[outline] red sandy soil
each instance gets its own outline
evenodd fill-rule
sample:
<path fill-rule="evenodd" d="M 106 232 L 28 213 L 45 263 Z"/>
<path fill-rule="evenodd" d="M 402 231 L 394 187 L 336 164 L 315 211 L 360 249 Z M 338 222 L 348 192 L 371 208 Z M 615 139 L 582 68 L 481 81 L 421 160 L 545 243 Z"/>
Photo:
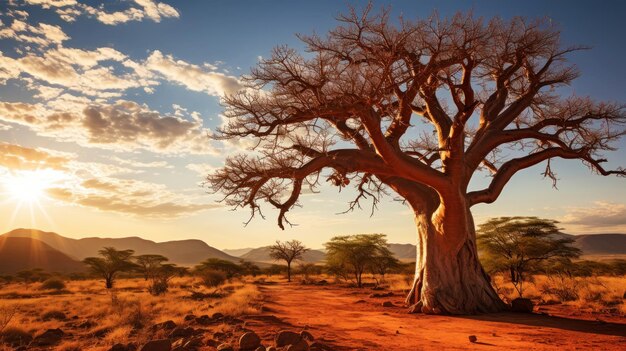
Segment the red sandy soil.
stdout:
<path fill-rule="evenodd" d="M 263 315 L 245 317 L 247 327 L 256 331 L 264 339 L 272 337 L 279 329 L 290 329 L 296 331 L 306 328 L 319 341 L 338 351 L 349 350 L 494 350 L 626 350 L 626 318 L 613 318 L 611 323 L 595 320 L 587 320 L 576 317 L 565 318 L 562 310 L 560 315 L 504 313 L 474 316 L 438 316 L 418 314 L 408 314 L 402 305 L 403 297 L 398 295 L 385 298 L 369 298 L 370 289 L 351 289 L 334 286 L 319 286 L 288 284 L 260 285 L 265 298 Z M 382 307 L 383 301 L 392 301 L 395 307 Z M 470 335 L 477 336 L 477 341 L 473 343 L 468 340 Z"/>

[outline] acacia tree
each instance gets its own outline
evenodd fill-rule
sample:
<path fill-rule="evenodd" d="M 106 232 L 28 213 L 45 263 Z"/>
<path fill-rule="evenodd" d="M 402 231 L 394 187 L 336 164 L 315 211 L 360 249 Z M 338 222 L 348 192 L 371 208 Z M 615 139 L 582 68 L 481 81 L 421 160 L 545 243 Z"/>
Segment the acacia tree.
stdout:
<path fill-rule="evenodd" d="M 551 161 L 557 158 L 577 159 L 601 175 L 626 175 L 625 169 L 609 170 L 603 167 L 602 151 L 611 150 L 612 144 L 624 134 L 624 105 L 593 101 L 588 98 L 560 96 L 558 88 L 568 84 L 579 75 L 574 66 L 567 63 L 566 55 L 583 47 L 561 47 L 558 30 L 547 22 L 512 18 L 509 22 L 496 17 L 488 22 L 463 14 L 444 19 L 433 16 L 425 20 L 390 22 L 387 10 L 372 15 L 369 6 L 361 13 L 353 10 L 337 18 L 342 23 L 325 37 L 300 35 L 308 53 L 303 55 L 288 47 L 278 47 L 243 79 L 248 88 L 224 98 L 226 122 L 216 134 L 216 138 L 237 140 L 249 137 L 257 142 L 252 152 L 227 157 L 224 167 L 206 177 L 213 190 L 225 194 L 225 204 L 250 208 L 253 216 L 260 213 L 260 203 L 266 202 L 278 209 L 278 226 L 284 228 L 287 212 L 297 204 L 302 191 L 316 190 L 324 177 L 338 188 L 353 183 L 357 193 L 349 208 L 358 208 L 363 199 L 372 199 L 373 210 L 383 194 L 391 190 L 413 209 L 418 234 L 415 280 L 407 299 L 414 312 L 458 314 L 501 311 L 504 307 L 478 260 L 471 206 L 494 202 L 515 173 L 545 162 L 545 176 L 556 181 Z M 492 173 L 491 183 L 483 189 L 468 189 L 473 175 L 483 171 Z"/>
<path fill-rule="evenodd" d="M 572 258 L 580 257 L 581 250 L 570 245 L 576 241 L 572 238 L 564 237 L 557 226 L 557 221 L 532 217 L 502 217 L 491 219 L 479 226 L 477 241 L 481 250 L 481 259 L 489 271 L 505 271 L 510 275 L 510 279 L 521 298 L 523 294 L 524 282 L 533 271 L 537 271 L 543 263 L 550 260 L 554 261 L 558 259 L 568 261 Z"/>
<path fill-rule="evenodd" d="M 276 260 L 284 260 L 287 264 L 287 271 L 288 281 L 291 282 L 291 263 L 295 260 L 301 260 L 303 256 L 309 249 L 304 246 L 300 241 L 296 240 L 281 242 L 277 240 L 275 244 L 269 247 L 270 253 L 269 252 L 270 257 Z"/>
<path fill-rule="evenodd" d="M 135 262 L 138 266 L 138 270 L 143 274 L 146 281 L 161 267 L 163 263 L 164 263 L 170 260 L 163 255 L 153 254 L 143 254 L 135 257 Z"/>
<path fill-rule="evenodd" d="M 362 288 L 362 276 L 368 268 L 371 270 L 378 265 L 386 258 L 394 259 L 388 247 L 388 244 L 384 234 L 356 234 L 358 235 L 340 236 L 334 237 L 328 242 L 324 244 L 326 249 L 326 264 L 330 272 L 336 272 L 345 277 L 352 276 L 358 288 Z"/>
<path fill-rule="evenodd" d="M 102 277 L 105 281 L 105 285 L 107 289 L 111 289 L 113 287 L 114 281 L 118 273 L 130 271 L 137 268 L 136 264 L 132 262 L 134 250 L 117 250 L 112 247 L 105 247 L 97 252 L 102 257 L 88 257 L 83 260 L 83 263 L 86 264 L 93 273 Z"/>

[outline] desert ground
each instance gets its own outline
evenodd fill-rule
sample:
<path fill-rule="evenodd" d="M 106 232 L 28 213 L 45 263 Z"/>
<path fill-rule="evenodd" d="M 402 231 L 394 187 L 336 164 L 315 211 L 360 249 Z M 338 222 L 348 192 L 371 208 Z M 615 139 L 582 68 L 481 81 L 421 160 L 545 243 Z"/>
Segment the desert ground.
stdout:
<path fill-rule="evenodd" d="M 0 350 L 100 350 L 218 350 L 239 349 L 241 336 L 253 331 L 267 349 L 276 344 L 279 331 L 291 331 L 303 335 L 310 350 L 592 350 L 623 350 L 626 344 L 626 314 L 622 297 L 625 277 L 595 277 L 596 284 L 588 284 L 578 300 L 561 303 L 539 292 L 542 281 L 540 277 L 527 292 L 538 303 L 533 314 L 505 313 L 471 316 L 439 316 L 407 313 L 403 300 L 407 283 L 404 277 L 389 277 L 385 288 L 355 288 L 326 276 L 310 277 L 305 285 L 300 278 L 289 283 L 282 277 L 259 276 L 234 279 L 215 289 L 203 287 L 192 277 L 175 278 L 166 294 L 154 297 L 147 292 L 147 283 L 142 279 L 120 279 L 114 289 L 107 291 L 100 280 L 68 281 L 63 289 L 41 290 L 40 283 L 15 283 L 4 285 L 0 290 L 0 322 L 9 319 L 3 329 Z M 167 348 L 152 348 L 145 344 L 155 340 L 167 341 Z M 277 350 L 298 350 L 294 347 L 284 347 Z M 508 291 L 503 284 L 501 291 Z"/>

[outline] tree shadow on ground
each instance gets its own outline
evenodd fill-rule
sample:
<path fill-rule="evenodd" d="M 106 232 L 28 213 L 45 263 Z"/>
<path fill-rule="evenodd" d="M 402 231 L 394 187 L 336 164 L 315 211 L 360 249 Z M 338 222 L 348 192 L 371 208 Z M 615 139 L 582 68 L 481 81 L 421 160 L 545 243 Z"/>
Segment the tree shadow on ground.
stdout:
<path fill-rule="evenodd" d="M 578 319 L 561 317 L 542 314 L 508 313 L 496 313 L 470 316 L 455 316 L 461 318 L 472 320 L 523 325 L 537 327 L 544 327 L 571 331 L 595 334 L 612 335 L 617 336 L 626 337 L 626 324 Z"/>

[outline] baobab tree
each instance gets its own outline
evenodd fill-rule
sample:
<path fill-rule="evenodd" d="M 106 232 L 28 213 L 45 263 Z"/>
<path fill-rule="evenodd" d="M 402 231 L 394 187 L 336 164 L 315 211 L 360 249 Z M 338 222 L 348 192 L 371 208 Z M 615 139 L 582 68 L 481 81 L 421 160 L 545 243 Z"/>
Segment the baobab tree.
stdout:
<path fill-rule="evenodd" d="M 498 311 L 506 308 L 492 287 L 478 259 L 472 205 L 495 202 L 510 179 L 520 171 L 545 162 L 544 176 L 556 182 L 552 159 L 577 159 L 598 174 L 625 176 L 625 169 L 606 170 L 603 155 L 624 133 L 624 105 L 596 101 L 583 97 L 562 97 L 559 90 L 580 75 L 565 56 L 584 47 L 561 47 L 558 30 L 546 21 L 517 18 L 506 21 L 497 17 L 487 21 L 462 13 L 449 18 L 432 17 L 415 21 L 390 22 L 388 10 L 373 15 L 368 6 L 363 12 L 352 11 L 338 17 L 340 25 L 325 36 L 299 36 L 306 46 L 305 55 L 285 46 L 274 48 L 271 57 L 262 60 L 244 79 L 247 88 L 224 99 L 226 121 L 216 134 L 216 138 L 236 140 L 247 137 L 257 142 L 253 151 L 228 157 L 223 167 L 206 178 L 214 191 L 225 194 L 225 203 L 236 207 L 249 207 L 254 218 L 263 202 L 278 209 L 278 227 L 285 228 L 287 212 L 296 205 L 303 190 L 316 190 L 324 178 L 337 187 L 355 186 L 356 196 L 348 208 L 359 208 L 363 199 L 372 199 L 373 210 L 382 195 L 393 191 L 413 210 L 418 234 L 415 280 L 406 301 L 414 312 L 461 314 Z M 491 172 L 490 184 L 481 190 L 468 188 L 473 174 Z"/>

